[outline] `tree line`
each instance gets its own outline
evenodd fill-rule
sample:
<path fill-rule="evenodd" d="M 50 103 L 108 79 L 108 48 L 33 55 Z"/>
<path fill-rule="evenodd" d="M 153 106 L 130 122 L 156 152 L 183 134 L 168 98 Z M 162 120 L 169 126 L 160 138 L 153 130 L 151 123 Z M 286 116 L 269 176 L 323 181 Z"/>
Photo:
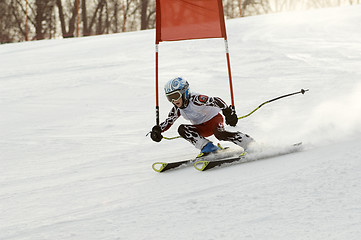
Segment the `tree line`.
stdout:
<path fill-rule="evenodd" d="M 72 37 L 97 35 L 149 29 L 154 28 L 156 16 L 155 15 L 156 9 L 155 0 L 0 0 L 0 43 L 6 43 L 30 40 L 52 39 L 61 37 L 65 38 Z M 350 4 L 359 4 L 361 0 L 223 0 L 224 12 L 226 18 L 233 18 L 300 9 L 317 8 Z"/>

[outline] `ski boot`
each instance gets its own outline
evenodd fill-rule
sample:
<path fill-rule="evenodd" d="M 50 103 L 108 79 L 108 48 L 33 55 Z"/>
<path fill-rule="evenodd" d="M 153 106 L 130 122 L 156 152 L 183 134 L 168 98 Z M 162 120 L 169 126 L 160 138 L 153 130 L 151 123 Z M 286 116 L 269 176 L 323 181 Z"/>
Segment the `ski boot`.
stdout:
<path fill-rule="evenodd" d="M 202 149 L 201 152 L 197 157 L 197 158 L 205 156 L 213 152 L 215 152 L 221 149 L 220 147 L 216 146 L 211 142 L 207 143 Z"/>

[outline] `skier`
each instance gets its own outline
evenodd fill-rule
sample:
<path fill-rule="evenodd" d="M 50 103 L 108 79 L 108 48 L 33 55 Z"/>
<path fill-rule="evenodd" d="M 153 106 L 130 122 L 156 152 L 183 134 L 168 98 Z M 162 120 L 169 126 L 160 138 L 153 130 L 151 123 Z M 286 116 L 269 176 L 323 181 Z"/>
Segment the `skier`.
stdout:
<path fill-rule="evenodd" d="M 155 125 L 152 129 L 151 134 L 152 141 L 160 142 L 163 138 L 162 133 L 168 130 L 179 117 L 182 116 L 187 120 L 188 120 L 193 124 L 181 124 L 178 129 L 180 136 L 187 140 L 197 148 L 201 150 L 200 156 L 219 150 L 220 148 L 216 146 L 209 140 L 205 138 L 213 135 L 219 140 L 230 141 L 246 149 L 249 144 L 254 141 L 249 135 L 238 132 L 230 132 L 225 130 L 223 123 L 224 119 L 220 113 L 221 109 L 227 124 L 231 126 L 236 126 L 238 119 L 233 106 L 228 106 L 220 97 L 208 97 L 208 96 L 190 92 L 188 83 L 183 77 L 178 77 L 168 81 L 164 88 L 167 99 L 174 105 L 170 111 L 166 120 L 159 125 Z"/>

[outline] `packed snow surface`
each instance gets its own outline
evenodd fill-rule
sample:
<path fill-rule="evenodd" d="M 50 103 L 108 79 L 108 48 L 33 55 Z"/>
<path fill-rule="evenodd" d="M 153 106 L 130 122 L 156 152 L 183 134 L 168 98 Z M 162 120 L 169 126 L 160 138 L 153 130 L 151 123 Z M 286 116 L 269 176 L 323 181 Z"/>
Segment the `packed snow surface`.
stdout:
<path fill-rule="evenodd" d="M 0 131 L 0 240 L 48 240 L 179 239 L 285 239 L 319 239 L 358 240 L 361 236 L 361 5 L 347 7 L 259 16 L 226 21 L 231 60 L 236 109 L 239 116 L 246 115 L 264 101 L 303 89 L 311 89 L 304 95 L 297 95 L 267 104 L 250 116 L 239 121 L 237 127 L 227 129 L 251 134 L 261 146 L 279 148 L 302 140 L 304 148 L 301 152 L 259 161 L 199 172 L 192 167 L 161 173 L 152 170 L 152 162 L 182 160 L 196 156 L 199 151 L 183 139 L 155 143 L 146 135 L 155 123 L 154 30 L 138 32 L 71 39 L 38 41 L 0 45 Z M 176 42 L 162 42 L 159 49 L 160 99 L 160 116 L 163 121 L 171 107 L 164 96 L 162 87 L 168 79 L 179 75 L 188 79 L 192 91 L 220 97 L 230 104 L 230 97 L 223 39 L 207 39 Z M 177 127 L 186 120 L 180 119 L 163 135 L 169 137 L 178 136 Z M 232 143 L 222 142 L 224 146 L 235 147 Z"/>

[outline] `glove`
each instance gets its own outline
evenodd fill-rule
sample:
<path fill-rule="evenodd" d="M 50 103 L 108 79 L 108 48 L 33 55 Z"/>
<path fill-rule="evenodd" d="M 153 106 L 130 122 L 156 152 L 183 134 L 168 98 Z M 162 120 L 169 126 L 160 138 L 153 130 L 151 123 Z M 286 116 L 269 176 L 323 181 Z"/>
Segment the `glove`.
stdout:
<path fill-rule="evenodd" d="M 155 125 L 152 129 L 151 134 L 151 139 L 156 142 L 160 142 L 161 141 L 163 137 L 161 133 L 161 129 L 159 125 Z"/>
<path fill-rule="evenodd" d="M 226 124 L 235 127 L 238 122 L 238 118 L 236 114 L 234 106 L 230 105 L 232 106 L 227 107 L 227 108 L 222 110 L 223 114 L 224 115 L 226 120 Z"/>

